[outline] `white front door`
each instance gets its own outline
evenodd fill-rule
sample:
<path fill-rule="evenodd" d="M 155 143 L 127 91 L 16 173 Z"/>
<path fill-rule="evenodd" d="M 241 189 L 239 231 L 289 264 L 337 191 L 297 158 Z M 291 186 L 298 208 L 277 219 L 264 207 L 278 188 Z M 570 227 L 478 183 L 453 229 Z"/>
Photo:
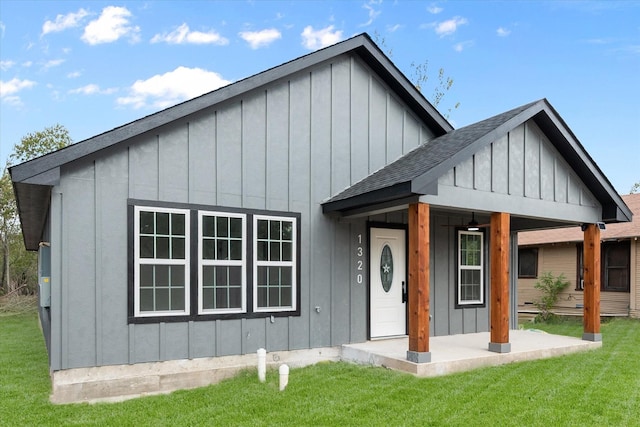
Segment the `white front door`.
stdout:
<path fill-rule="evenodd" d="M 405 230 L 396 229 L 370 228 L 370 338 L 377 338 L 402 335 L 406 335 L 406 304 L 404 300 L 406 285 L 406 261 Z"/>

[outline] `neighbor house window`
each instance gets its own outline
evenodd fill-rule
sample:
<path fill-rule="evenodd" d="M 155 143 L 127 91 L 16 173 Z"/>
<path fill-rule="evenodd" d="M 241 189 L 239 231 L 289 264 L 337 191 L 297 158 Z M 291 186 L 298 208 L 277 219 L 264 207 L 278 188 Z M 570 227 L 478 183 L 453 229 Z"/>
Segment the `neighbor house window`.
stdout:
<path fill-rule="evenodd" d="M 518 278 L 537 278 L 538 258 L 538 248 L 523 248 L 518 250 Z"/>
<path fill-rule="evenodd" d="M 623 242 L 607 242 L 602 244 L 601 249 L 601 257 L 602 279 L 601 287 L 603 291 L 630 292 L 630 241 Z"/>
<path fill-rule="evenodd" d="M 458 237 L 457 304 L 462 306 L 471 305 L 479 305 L 484 304 L 484 257 L 483 232 L 477 231 L 458 230 Z"/>
<path fill-rule="evenodd" d="M 630 292 L 630 241 L 624 241 L 622 242 L 605 242 L 601 244 L 601 264 L 600 291 L 623 292 Z M 576 290 L 584 290 L 584 249 L 583 244 L 577 244 L 577 283 Z"/>
<path fill-rule="evenodd" d="M 246 215 L 204 211 L 199 213 L 199 290 L 198 294 L 199 308 L 199 313 L 225 313 L 244 312 L 246 305 Z"/>
<path fill-rule="evenodd" d="M 180 209 L 136 207 L 134 221 L 135 236 L 134 241 L 134 308 L 136 316 L 162 316 L 187 314 L 189 310 L 189 295 L 188 291 L 189 273 L 189 210 Z"/>
<path fill-rule="evenodd" d="M 296 309 L 296 224 L 295 218 L 254 215 L 254 229 L 255 233 L 254 244 L 254 311 L 287 311 Z"/>

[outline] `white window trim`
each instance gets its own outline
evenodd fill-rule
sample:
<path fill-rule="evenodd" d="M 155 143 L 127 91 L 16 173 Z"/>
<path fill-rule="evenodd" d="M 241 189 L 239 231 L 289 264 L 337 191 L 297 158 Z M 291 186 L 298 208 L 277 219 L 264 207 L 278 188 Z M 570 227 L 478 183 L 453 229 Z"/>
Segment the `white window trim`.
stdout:
<path fill-rule="evenodd" d="M 297 307 L 297 270 L 296 272 L 298 246 L 297 235 L 297 217 L 264 215 L 253 215 L 253 281 L 252 285 L 253 299 L 253 312 L 283 312 L 296 311 Z M 292 261 L 258 261 L 257 256 L 258 251 L 257 249 L 258 237 L 257 239 L 258 220 L 275 220 L 292 222 Z M 273 266 L 277 267 L 284 266 L 292 268 L 292 287 L 291 306 L 285 307 L 266 307 L 262 308 L 258 307 L 258 298 L 257 285 L 258 275 L 257 271 L 259 266 Z"/>
<path fill-rule="evenodd" d="M 457 304 L 461 306 L 468 305 L 475 305 L 484 304 L 484 233 L 480 231 L 476 231 L 458 230 L 457 255 L 458 253 L 457 262 L 458 266 L 457 283 Z M 461 252 L 461 235 L 479 235 L 481 240 L 480 257 L 480 266 L 472 266 L 462 265 L 461 260 L 462 259 Z M 461 280 L 462 276 L 461 272 L 464 270 L 476 270 L 480 271 L 480 296 L 479 300 L 462 300 L 461 297 Z"/>
<path fill-rule="evenodd" d="M 188 315 L 190 312 L 190 300 L 189 293 L 190 273 L 189 269 L 190 261 L 190 211 L 186 209 L 165 208 L 144 206 L 135 206 L 134 211 L 134 317 L 156 317 L 165 316 Z M 185 214 L 185 256 L 184 260 L 172 259 L 140 258 L 139 254 L 140 248 L 140 211 Z M 185 270 L 184 287 L 184 299 L 185 303 L 184 310 L 170 310 L 142 312 L 140 309 L 140 264 L 151 265 L 183 265 Z"/>
<path fill-rule="evenodd" d="M 198 246 L 199 250 L 198 271 L 198 314 L 215 314 L 238 313 L 246 313 L 246 289 L 247 285 L 246 276 L 246 258 L 247 238 L 246 215 L 227 212 L 211 211 L 198 211 Z M 222 216 L 230 218 L 240 218 L 242 221 L 242 260 L 207 260 L 203 259 L 203 241 L 202 218 L 205 216 Z M 241 266 L 242 284 L 241 291 L 242 295 L 241 309 L 230 308 L 224 309 L 203 309 L 203 266 Z"/>

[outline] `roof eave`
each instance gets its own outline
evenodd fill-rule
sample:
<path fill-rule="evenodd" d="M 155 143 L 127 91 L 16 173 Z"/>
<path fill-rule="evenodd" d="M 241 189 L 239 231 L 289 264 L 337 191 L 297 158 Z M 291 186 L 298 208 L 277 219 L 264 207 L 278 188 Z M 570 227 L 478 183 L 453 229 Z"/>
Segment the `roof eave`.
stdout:
<path fill-rule="evenodd" d="M 93 154 L 133 137 L 143 134 L 161 126 L 222 102 L 269 83 L 348 52 L 355 52 L 394 89 L 422 120 L 430 126 L 436 135 L 445 133 L 453 129 L 450 123 L 437 111 L 384 54 L 375 44 L 367 34 L 363 33 L 339 43 L 308 54 L 195 98 L 150 115 L 51 153 L 12 167 L 11 171 L 12 179 L 17 182 L 22 182 L 69 162 Z"/>

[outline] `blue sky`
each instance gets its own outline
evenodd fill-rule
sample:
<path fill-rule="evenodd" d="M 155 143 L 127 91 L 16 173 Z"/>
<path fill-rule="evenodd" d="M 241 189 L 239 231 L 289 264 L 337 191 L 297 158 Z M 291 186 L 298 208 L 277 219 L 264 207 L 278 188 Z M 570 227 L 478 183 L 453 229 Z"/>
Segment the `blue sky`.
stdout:
<path fill-rule="evenodd" d="M 381 43 L 399 69 L 411 78 L 413 64 L 428 62 L 429 81 L 422 91 L 429 99 L 440 68 L 455 82 L 438 107 L 457 128 L 541 98 L 547 98 L 620 193 L 628 193 L 634 183 L 640 181 L 640 1 L 511 1 L 507 2 L 459 1 L 436 2 L 402 1 L 237 1 L 219 2 L 117 1 L 26 1 L 0 0 L 0 160 L 3 165 L 12 148 L 25 135 L 60 122 L 77 142 L 354 35 L 365 31 Z"/>

